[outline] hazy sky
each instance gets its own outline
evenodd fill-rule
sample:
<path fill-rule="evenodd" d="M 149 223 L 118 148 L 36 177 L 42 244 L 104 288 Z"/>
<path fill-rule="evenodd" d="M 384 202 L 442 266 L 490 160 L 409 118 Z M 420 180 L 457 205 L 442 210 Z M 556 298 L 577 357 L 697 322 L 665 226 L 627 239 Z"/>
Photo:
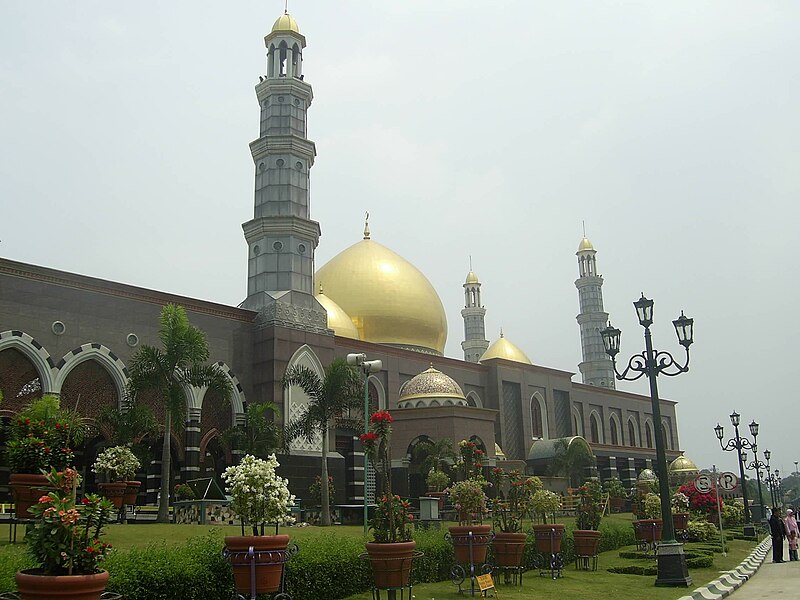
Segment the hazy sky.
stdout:
<path fill-rule="evenodd" d="M 308 40 L 303 71 L 315 90 L 308 131 L 319 152 L 312 174 L 312 216 L 322 224 L 317 266 L 361 238 L 364 211 L 370 210 L 372 237 L 417 265 L 438 289 L 450 321 L 447 355 L 461 358 L 463 287 L 470 253 L 481 281 L 490 340 L 501 329 L 538 364 L 576 372 L 580 357 L 575 255 L 584 219 L 604 278 L 605 308 L 623 331 L 622 357 L 641 351 L 644 341 L 631 304 L 642 292 L 655 300 L 655 346 L 679 352 L 671 322 L 683 310 L 697 322 L 690 373 L 660 380 L 662 396 L 677 400 L 682 448 L 702 467 L 734 468 L 733 455 L 721 453 L 712 429 L 719 420 L 732 433 L 728 416 L 733 409 L 761 423 L 760 448 L 773 450 L 773 465 L 788 473 L 799 459 L 797 405 L 789 372 L 797 341 L 800 120 L 798 116 L 799 2 L 496 1 L 442 0 L 363 1 L 291 0 L 290 9 Z M 283 10 L 283 1 L 59 2 L 4 0 L 0 9 L 0 253 L 4 257 L 234 305 L 246 296 L 246 246 L 240 227 L 253 213 L 253 166 L 247 144 L 258 136 L 258 107 L 253 88 L 266 69 L 263 37 Z M 647 393 L 645 384 L 619 384 L 619 388 Z"/>

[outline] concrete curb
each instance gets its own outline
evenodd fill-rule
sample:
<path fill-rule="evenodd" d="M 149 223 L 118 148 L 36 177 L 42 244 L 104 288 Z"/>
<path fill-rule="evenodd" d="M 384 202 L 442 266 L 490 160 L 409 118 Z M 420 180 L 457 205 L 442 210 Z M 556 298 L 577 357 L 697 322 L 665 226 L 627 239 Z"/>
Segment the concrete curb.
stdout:
<path fill-rule="evenodd" d="M 696 589 L 688 595 L 682 597 L 677 600 L 717 600 L 727 597 L 740 587 L 757 572 L 771 548 L 771 538 L 767 536 L 739 566 L 702 587 Z"/>

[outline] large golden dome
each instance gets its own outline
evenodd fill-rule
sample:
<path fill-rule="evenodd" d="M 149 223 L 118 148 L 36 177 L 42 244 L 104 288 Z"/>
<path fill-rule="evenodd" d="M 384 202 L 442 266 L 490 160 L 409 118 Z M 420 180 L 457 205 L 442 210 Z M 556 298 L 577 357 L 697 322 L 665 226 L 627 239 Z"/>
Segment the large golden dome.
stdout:
<path fill-rule="evenodd" d="M 328 297 L 350 316 L 362 340 L 439 354 L 443 352 L 447 335 L 447 323 L 444 309 L 438 294 L 424 275 L 410 263 L 394 252 L 369 238 L 369 234 L 365 231 L 365 239 L 351 246 L 334 257 L 317 271 L 316 280 Z"/>

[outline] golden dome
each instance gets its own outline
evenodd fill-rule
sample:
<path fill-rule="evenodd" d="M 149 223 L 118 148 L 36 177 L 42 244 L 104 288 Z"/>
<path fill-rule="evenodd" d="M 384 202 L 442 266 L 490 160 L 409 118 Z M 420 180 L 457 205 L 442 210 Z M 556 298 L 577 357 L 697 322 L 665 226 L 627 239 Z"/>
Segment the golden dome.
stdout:
<path fill-rule="evenodd" d="M 671 462 L 667 470 L 672 474 L 689 473 L 698 473 L 699 470 L 695 463 L 682 455 Z"/>
<path fill-rule="evenodd" d="M 479 280 L 476 274 L 472 271 L 470 271 L 467 276 L 466 279 L 465 284 L 479 284 Z"/>
<path fill-rule="evenodd" d="M 586 251 L 595 251 L 595 250 L 591 242 L 588 238 L 584 237 L 579 244 L 578 253 Z"/>
<path fill-rule="evenodd" d="M 300 34 L 299 27 L 295 19 L 287 13 L 283 13 L 275 22 L 272 28 L 272 33 L 279 32 L 288 31 Z"/>
<path fill-rule="evenodd" d="M 400 402 L 422 398 L 448 398 L 461 400 L 460 404 L 466 404 L 465 397 L 461 388 L 452 378 L 431 366 L 430 368 L 417 375 L 403 385 L 400 391 Z"/>
<path fill-rule="evenodd" d="M 643 482 L 653 482 L 658 480 L 657 476 L 653 470 L 645 468 L 639 474 L 636 481 Z"/>
<path fill-rule="evenodd" d="M 438 294 L 424 275 L 410 263 L 391 250 L 372 240 L 366 238 L 338 254 L 317 271 L 316 280 L 323 288 L 327 296 L 335 301 L 351 318 L 358 331 L 359 338 L 366 341 L 403 347 L 440 354 L 444 351 L 447 334 L 447 323 L 444 309 Z"/>
<path fill-rule="evenodd" d="M 359 339 L 358 331 L 350 318 L 347 314 L 338 304 L 328 297 L 320 290 L 319 294 L 315 296 L 318 302 L 325 308 L 327 315 L 328 328 L 333 329 L 337 336 L 355 339 Z"/>
<path fill-rule="evenodd" d="M 489 359 L 498 358 L 528 364 L 533 364 L 526 354 L 519 348 L 505 338 L 501 332 L 500 338 L 491 344 L 480 358 L 479 362 Z"/>

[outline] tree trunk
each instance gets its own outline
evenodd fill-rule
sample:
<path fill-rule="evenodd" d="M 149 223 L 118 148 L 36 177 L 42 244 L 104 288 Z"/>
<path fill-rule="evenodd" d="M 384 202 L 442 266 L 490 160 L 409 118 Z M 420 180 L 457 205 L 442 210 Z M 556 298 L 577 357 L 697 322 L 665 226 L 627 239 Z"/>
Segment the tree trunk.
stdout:
<path fill-rule="evenodd" d="M 330 512 L 328 468 L 327 458 L 328 452 L 328 427 L 327 422 L 323 430 L 322 449 L 322 472 L 320 489 L 321 491 L 321 526 L 331 526 Z"/>
<path fill-rule="evenodd" d="M 158 515 L 157 520 L 158 523 L 169 523 L 169 508 L 170 486 L 171 460 L 171 415 L 167 407 L 165 414 L 165 423 L 164 442 L 162 447 L 160 491 Z"/>

